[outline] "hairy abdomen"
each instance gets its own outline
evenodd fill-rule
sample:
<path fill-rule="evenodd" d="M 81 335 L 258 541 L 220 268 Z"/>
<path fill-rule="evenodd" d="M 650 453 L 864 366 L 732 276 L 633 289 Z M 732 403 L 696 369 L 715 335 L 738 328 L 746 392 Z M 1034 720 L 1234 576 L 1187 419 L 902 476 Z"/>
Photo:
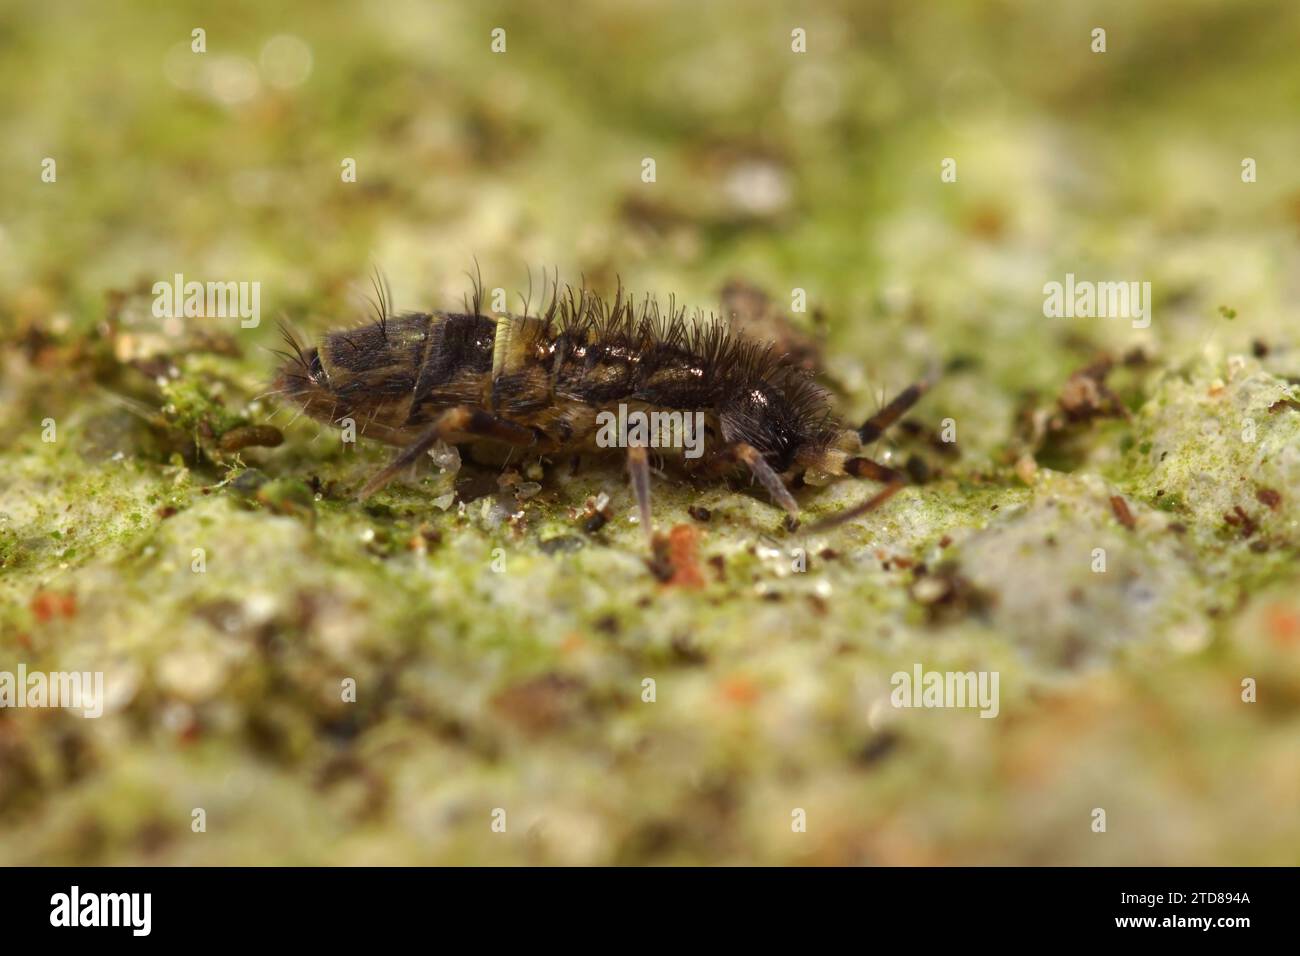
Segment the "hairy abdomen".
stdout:
<path fill-rule="evenodd" d="M 355 420 L 360 435 L 399 445 L 408 444 L 429 427 L 443 410 L 460 405 L 477 407 L 534 430 L 539 451 L 610 447 L 599 441 L 602 414 L 690 415 L 704 427 L 709 450 L 735 438 L 727 429 L 744 431 L 743 439 L 763 450 L 784 436 L 763 430 L 782 423 L 781 416 L 766 412 L 789 404 L 780 386 L 747 369 L 754 356 L 747 344 L 698 336 L 659 338 L 643 325 L 619 329 L 555 327 L 538 318 L 434 313 L 405 315 L 357 329 L 326 335 L 318 349 L 325 374 L 320 400 L 302 403 L 313 416 L 339 424 L 344 417 Z M 747 403 L 764 406 L 749 424 L 746 417 Z M 742 414 L 727 418 L 734 405 Z"/>

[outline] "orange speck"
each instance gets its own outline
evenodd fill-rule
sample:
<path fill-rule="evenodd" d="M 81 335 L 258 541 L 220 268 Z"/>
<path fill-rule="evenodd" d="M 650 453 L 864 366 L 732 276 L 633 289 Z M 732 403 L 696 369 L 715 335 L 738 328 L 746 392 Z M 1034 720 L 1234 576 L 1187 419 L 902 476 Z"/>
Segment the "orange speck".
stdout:
<path fill-rule="evenodd" d="M 77 605 L 75 596 L 70 593 L 63 594 L 47 591 L 38 591 L 33 596 L 28 606 L 38 622 L 45 623 L 56 617 L 70 618 L 77 614 Z"/>
<path fill-rule="evenodd" d="M 678 524 L 670 530 L 668 543 L 669 561 L 673 572 L 668 585 L 694 589 L 703 587 L 706 583 L 698 561 L 698 544 L 700 533 L 696 528 L 686 524 Z"/>
<path fill-rule="evenodd" d="M 1268 633 L 1275 643 L 1288 646 L 1300 643 L 1300 611 L 1291 606 L 1280 602 L 1271 605 L 1265 609 L 1265 620 Z"/>
<path fill-rule="evenodd" d="M 77 617 L 77 596 L 73 594 L 58 594 L 52 591 L 39 591 L 31 595 L 30 611 L 41 624 L 56 618 L 72 618 Z"/>
<path fill-rule="evenodd" d="M 54 616 L 54 612 L 52 604 L 52 596 L 45 592 L 37 592 L 32 598 L 29 605 L 31 611 L 39 622 L 46 622 Z"/>
<path fill-rule="evenodd" d="M 743 705 L 750 705 L 759 697 L 759 688 L 746 677 L 732 677 L 724 679 L 720 688 L 723 698 L 730 702 Z"/>
<path fill-rule="evenodd" d="M 565 653 L 573 653 L 579 651 L 587 644 L 581 634 L 575 632 L 567 635 L 563 640 L 561 644 L 561 650 Z"/>
<path fill-rule="evenodd" d="M 55 596 L 49 592 L 39 591 L 32 597 L 29 607 L 38 621 L 43 623 L 52 619 L 56 614 L 56 603 Z"/>

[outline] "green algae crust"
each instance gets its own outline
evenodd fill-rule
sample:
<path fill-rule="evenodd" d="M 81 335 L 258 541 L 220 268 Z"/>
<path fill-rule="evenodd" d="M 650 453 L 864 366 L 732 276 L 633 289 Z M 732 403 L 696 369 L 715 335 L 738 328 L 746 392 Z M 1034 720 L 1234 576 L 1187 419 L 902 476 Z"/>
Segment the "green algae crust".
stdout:
<path fill-rule="evenodd" d="M 1180 5 L 1109 5 L 1115 52 L 1092 59 L 1053 10 L 981 15 L 974 5 L 923 20 L 903 3 L 824 5 L 807 22 L 819 59 L 788 58 L 789 14 L 775 6 L 582 4 L 571 18 L 519 5 L 373 11 L 201 11 L 215 48 L 198 62 L 185 51 L 198 8 L 132 9 L 114 22 L 2 14 L 8 54 L 0 59 L 0 190 L 0 670 L 103 670 L 108 693 L 101 719 L 48 709 L 0 710 L 0 863 L 207 864 L 1292 864 L 1300 847 L 1300 433 L 1295 186 L 1280 173 L 1299 149 L 1288 91 L 1300 75 L 1278 19 L 1298 27 L 1294 6 L 1203 4 L 1184 31 Z M 268 397 L 281 311 L 306 337 L 365 318 L 356 294 L 372 262 L 389 274 L 400 308 L 454 307 L 477 256 L 489 287 L 527 290 L 525 261 L 713 310 L 724 281 L 740 275 L 784 306 L 805 288 L 811 311 L 792 320 L 820 341 L 828 379 L 850 421 L 936 366 L 944 371 L 911 420 L 872 451 L 898 468 L 919 457 L 931 474 L 877 511 L 823 535 L 805 529 L 876 490 L 851 481 L 800 491 L 808 521 L 794 532 L 753 488 L 654 480 L 656 525 L 693 540 L 701 587 L 656 577 L 619 461 L 512 461 L 513 486 L 496 466 L 423 467 L 361 505 L 353 495 L 389 452 L 351 445 Z M 152 317 L 150 283 L 177 273 L 261 280 L 264 321 L 199 320 L 176 327 Z M 1042 285 L 1067 273 L 1152 281 L 1153 323 L 1043 317 Z M 924 668 L 1000 674 L 999 715 L 892 707 L 892 675 Z M 1128 413 L 1073 424 L 1038 442 L 1071 375 L 1104 351 L 1118 359 L 1110 380 Z M 309 45 L 313 69 L 299 86 L 276 86 L 260 52 L 283 32 Z M 282 446 L 223 448 L 222 437 L 251 424 L 281 429 Z M 9 164 L 53 152 L 61 161 L 57 186 Z M 513 52 L 493 60 L 483 37 L 505 16 Z M 1269 173 L 1247 187 L 1238 176 L 1247 149 Z M 610 521 L 587 531 L 588 502 L 604 494 Z M 25 79 L 41 62 L 66 64 L 56 84 Z M 959 157 L 958 183 L 939 183 L 939 159 Z M 358 159 L 359 181 L 340 185 L 340 158 Z M 638 178 L 644 156 L 659 160 L 653 189 Z M 956 428 L 955 451 L 933 441 L 947 420 Z"/>

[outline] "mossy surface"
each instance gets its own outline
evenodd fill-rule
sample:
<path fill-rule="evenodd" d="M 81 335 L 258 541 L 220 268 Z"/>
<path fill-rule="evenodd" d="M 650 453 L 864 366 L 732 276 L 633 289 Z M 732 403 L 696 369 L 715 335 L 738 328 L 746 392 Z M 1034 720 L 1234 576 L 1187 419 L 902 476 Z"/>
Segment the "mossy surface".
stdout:
<path fill-rule="evenodd" d="M 528 4 L 269 7 L 131 6 L 113 18 L 51 3 L 8 4 L 0 23 L 0 670 L 103 670 L 109 699 L 98 720 L 56 710 L 0 710 L 0 863 L 1063 863 L 1293 863 L 1300 848 L 1300 431 L 1296 83 L 1294 4 L 1096 4 L 1112 48 L 1089 52 L 1090 21 L 1053 9 L 925 11 L 902 1 L 867 5 L 577 4 L 571 13 Z M 267 397 L 280 312 L 306 335 L 364 320 L 366 271 L 381 265 L 402 308 L 457 304 L 476 256 L 488 288 L 528 289 L 524 263 L 715 309 L 723 282 L 739 276 L 785 306 L 803 288 L 811 310 L 790 320 L 821 343 L 826 377 L 850 421 L 935 366 L 945 370 L 910 421 L 873 449 L 881 461 L 929 473 L 878 511 L 826 534 L 785 530 L 780 512 L 748 487 L 654 480 L 656 525 L 674 542 L 653 568 L 618 461 L 426 467 L 360 505 L 353 495 L 389 452 L 352 445 Z M 151 285 L 174 276 L 261 283 L 262 321 L 154 318 Z M 1043 285 L 1065 277 L 1151 282 L 1152 321 L 1043 317 Z M 999 673 L 999 714 L 892 707 L 891 675 L 924 669 Z M 1116 409 L 1070 418 L 1070 390 L 1102 352 Z M 799 492 L 811 520 L 859 502 L 874 486 L 846 481 Z M 606 494 L 611 519 L 587 531 L 589 500 Z M 278 448 L 243 443 L 262 424 L 283 431 Z M 794 26 L 808 30 L 809 54 L 788 52 Z M 942 158 L 957 158 L 958 181 L 940 182 Z M 507 28 L 507 53 L 490 52 L 494 26 Z M 1241 182 L 1242 157 L 1258 161 L 1258 182 Z M 207 53 L 189 51 L 193 28 L 207 29 Z M 45 156 L 57 158 L 57 182 L 40 181 Z"/>

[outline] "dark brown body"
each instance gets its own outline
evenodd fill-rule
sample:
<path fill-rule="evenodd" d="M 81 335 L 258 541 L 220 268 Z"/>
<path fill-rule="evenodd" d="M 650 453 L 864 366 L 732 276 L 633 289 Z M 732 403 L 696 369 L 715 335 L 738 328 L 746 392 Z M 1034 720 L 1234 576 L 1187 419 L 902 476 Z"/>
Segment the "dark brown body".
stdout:
<path fill-rule="evenodd" d="M 585 295 L 555 303 L 544 317 L 414 312 L 324 336 L 317 348 L 299 349 L 280 373 L 277 388 L 315 419 L 340 426 L 352 419 L 358 434 L 407 449 L 362 495 L 372 492 L 440 439 L 455 443 L 495 442 L 529 449 L 540 456 L 597 449 L 597 421 L 602 411 L 634 410 L 700 413 L 704 424 L 703 454 L 691 461 L 665 448 L 657 452 L 709 475 L 747 467 L 790 513 L 798 511 L 788 489 L 811 471 L 827 477 L 848 474 L 897 481 L 896 473 L 850 454 L 861 446 L 859 433 L 840 424 L 829 411 L 827 396 L 804 371 L 766 347 L 714 325 L 687 321 L 681 312 L 662 319 L 652 303 L 636 308 L 620 296 L 612 305 Z M 648 468 L 644 448 L 628 449 L 635 484 L 644 471 L 638 493 L 648 520 Z M 921 394 L 915 387 L 910 400 L 894 403 L 873 421 L 877 433 Z"/>
<path fill-rule="evenodd" d="M 547 327 L 543 319 L 434 313 L 402 315 L 379 324 L 327 335 L 317 348 L 304 352 L 309 375 L 297 381 L 285 380 L 290 394 L 315 418 L 338 425 L 345 417 L 355 421 L 359 435 L 398 445 L 410 444 L 447 408 L 464 405 L 481 408 L 534 431 L 539 454 L 592 448 L 597 414 L 623 405 L 648 410 L 703 411 L 707 417 L 710 452 L 737 441 L 747 441 L 782 472 L 791 465 L 795 452 L 829 445 L 840 433 L 829 415 L 824 395 L 804 373 L 744 340 L 683 325 L 672 335 L 645 322 L 620 329 Z"/>

